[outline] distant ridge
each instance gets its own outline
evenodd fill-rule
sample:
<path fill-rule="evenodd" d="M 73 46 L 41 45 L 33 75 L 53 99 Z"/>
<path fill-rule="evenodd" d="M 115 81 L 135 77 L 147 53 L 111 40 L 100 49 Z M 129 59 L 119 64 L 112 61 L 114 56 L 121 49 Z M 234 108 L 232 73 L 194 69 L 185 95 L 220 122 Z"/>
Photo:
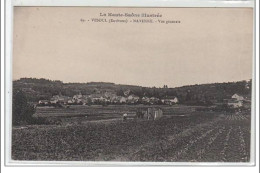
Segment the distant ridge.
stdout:
<path fill-rule="evenodd" d="M 229 97 L 235 93 L 251 97 L 251 80 L 234 82 L 218 83 L 194 85 L 189 85 L 180 87 L 170 88 L 164 87 L 160 88 L 152 87 L 145 87 L 133 85 L 117 84 L 110 82 L 98 82 L 76 83 L 64 83 L 58 80 L 50 80 L 42 78 L 39 79 L 35 78 L 21 78 L 21 79 L 13 81 L 13 90 L 23 90 L 30 101 L 37 101 L 40 99 L 50 99 L 54 95 L 60 94 L 70 96 L 80 93 L 87 95 L 87 94 L 98 93 L 110 92 L 119 95 L 123 95 L 123 91 L 130 90 L 132 94 L 142 97 L 144 96 L 162 98 L 174 96 L 178 97 L 181 102 L 185 103 L 189 97 L 190 100 L 222 100 Z"/>

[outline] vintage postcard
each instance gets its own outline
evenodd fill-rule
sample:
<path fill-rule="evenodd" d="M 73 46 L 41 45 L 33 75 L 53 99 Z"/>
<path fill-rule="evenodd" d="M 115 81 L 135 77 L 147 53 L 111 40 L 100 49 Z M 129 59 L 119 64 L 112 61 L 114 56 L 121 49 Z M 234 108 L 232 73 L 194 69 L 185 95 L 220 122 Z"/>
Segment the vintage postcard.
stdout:
<path fill-rule="evenodd" d="M 128 163 L 138 162 L 149 163 L 251 163 L 253 158 L 252 153 L 252 118 L 256 115 L 252 114 L 253 48 L 253 8 L 176 8 L 112 7 L 43 7 L 14 7 L 13 38 L 12 79 L 13 84 L 12 99 L 11 160 L 16 161 L 98 161 Z"/>

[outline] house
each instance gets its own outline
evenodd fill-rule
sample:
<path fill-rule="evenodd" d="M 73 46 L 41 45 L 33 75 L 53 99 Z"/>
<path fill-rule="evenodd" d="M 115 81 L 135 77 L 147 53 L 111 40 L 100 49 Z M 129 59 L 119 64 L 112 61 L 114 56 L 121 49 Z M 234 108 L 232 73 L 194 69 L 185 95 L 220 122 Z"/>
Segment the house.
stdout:
<path fill-rule="evenodd" d="M 144 96 L 141 101 L 143 101 L 141 102 L 145 104 L 150 103 L 150 98 L 145 96 Z"/>
<path fill-rule="evenodd" d="M 235 94 L 230 98 L 235 99 L 239 101 L 243 101 L 244 99 L 244 97 L 240 95 L 236 94 Z"/>
<path fill-rule="evenodd" d="M 69 99 L 67 103 L 70 104 L 72 104 L 76 102 L 72 99 Z"/>
<path fill-rule="evenodd" d="M 233 94 L 235 95 L 232 95 L 230 99 L 224 99 L 224 103 L 225 102 L 227 106 L 234 108 L 238 108 L 243 106 L 245 100 L 243 96 L 237 94 Z"/>
<path fill-rule="evenodd" d="M 58 99 L 52 98 L 51 97 L 50 103 L 53 104 L 57 104 L 58 103 Z"/>
<path fill-rule="evenodd" d="M 87 97 L 83 97 L 80 101 L 80 103 L 83 103 L 81 104 L 86 105 L 91 102 Z"/>
<path fill-rule="evenodd" d="M 241 100 L 229 99 L 227 103 L 228 106 L 234 108 L 238 108 L 243 106 L 243 101 Z"/>
<path fill-rule="evenodd" d="M 119 96 L 118 99 L 119 103 L 126 103 L 127 101 L 127 99 L 125 97 L 121 96 Z"/>
<path fill-rule="evenodd" d="M 163 103 L 169 105 L 177 104 L 179 102 L 177 97 L 168 97 L 166 98 L 161 100 L 162 102 Z"/>
<path fill-rule="evenodd" d="M 112 97 L 111 96 L 110 101 L 112 103 L 119 103 L 118 95 L 117 97 L 116 95 Z"/>
<path fill-rule="evenodd" d="M 121 103 L 126 103 L 127 99 L 125 97 L 121 97 L 119 101 Z"/>
<path fill-rule="evenodd" d="M 89 97 L 91 101 L 91 102 L 95 103 L 99 102 L 101 97 L 102 97 L 102 95 L 98 93 L 93 94 L 89 95 Z"/>
<path fill-rule="evenodd" d="M 78 95 L 74 95 L 72 98 L 70 97 L 69 96 L 66 103 L 71 104 L 86 104 L 92 101 L 90 100 L 89 96 L 85 95 L 80 95 L 82 94 Z"/>
<path fill-rule="evenodd" d="M 144 118 L 148 120 L 155 120 L 161 118 L 163 116 L 163 112 L 161 108 L 149 107 L 144 113 Z"/>
<path fill-rule="evenodd" d="M 127 102 L 129 103 L 132 103 L 133 104 L 138 102 L 139 101 L 139 97 L 132 94 L 133 95 L 129 95 L 127 98 Z"/>
<path fill-rule="evenodd" d="M 39 102 L 38 103 L 42 105 L 48 105 L 50 103 L 49 100 L 39 100 Z"/>
<path fill-rule="evenodd" d="M 103 103 L 106 102 L 108 102 L 110 100 L 104 97 L 102 95 L 99 100 Z"/>
<path fill-rule="evenodd" d="M 54 104 L 59 103 L 61 103 L 66 104 L 70 98 L 71 97 L 59 95 L 55 95 L 51 98 L 50 102 Z"/>
<path fill-rule="evenodd" d="M 107 103 L 116 103 L 116 99 L 117 95 L 115 93 L 109 92 L 106 91 L 103 95 L 102 97 L 104 98 L 103 101 L 105 101 Z"/>
<path fill-rule="evenodd" d="M 155 97 L 151 97 L 149 100 L 149 103 L 152 104 L 158 104 L 160 100 L 161 99 L 159 99 Z"/>
<path fill-rule="evenodd" d="M 175 104 L 179 102 L 177 97 L 173 97 L 175 98 L 169 100 L 174 103 L 175 103 Z"/>
<path fill-rule="evenodd" d="M 80 99 L 84 96 L 80 93 L 78 94 L 73 96 L 73 99 L 76 100 Z"/>

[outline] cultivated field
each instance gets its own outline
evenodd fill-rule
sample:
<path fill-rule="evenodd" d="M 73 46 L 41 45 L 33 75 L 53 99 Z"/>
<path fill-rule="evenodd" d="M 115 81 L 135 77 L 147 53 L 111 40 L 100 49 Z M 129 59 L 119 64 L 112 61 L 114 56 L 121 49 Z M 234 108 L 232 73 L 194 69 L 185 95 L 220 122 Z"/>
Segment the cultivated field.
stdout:
<path fill-rule="evenodd" d="M 210 112 L 196 111 L 196 107 L 182 106 L 163 106 L 162 108 L 165 116 L 158 120 L 153 121 L 132 119 L 126 121 L 122 121 L 122 114 L 126 112 L 131 115 L 134 115 L 137 108 L 148 106 L 123 106 L 73 106 L 67 109 L 63 108 L 38 108 L 35 117 L 45 117 L 54 119 L 60 121 L 59 125 L 35 125 L 20 127 L 14 127 L 12 133 L 12 158 L 16 160 L 59 160 L 98 161 L 102 160 L 109 161 L 150 161 L 189 162 L 248 162 L 250 158 L 250 112 L 227 113 L 219 112 Z"/>

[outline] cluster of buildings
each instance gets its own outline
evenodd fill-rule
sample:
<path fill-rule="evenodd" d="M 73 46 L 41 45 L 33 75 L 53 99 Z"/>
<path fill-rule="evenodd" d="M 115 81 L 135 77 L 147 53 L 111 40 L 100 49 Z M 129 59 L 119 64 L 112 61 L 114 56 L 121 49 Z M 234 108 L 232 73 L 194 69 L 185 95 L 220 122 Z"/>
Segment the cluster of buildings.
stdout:
<path fill-rule="evenodd" d="M 142 104 L 155 105 L 159 104 L 172 105 L 177 104 L 179 101 L 177 97 L 169 97 L 161 99 L 154 97 L 149 97 L 145 96 L 141 98 L 135 95 L 128 92 L 124 92 L 124 96 L 119 96 L 114 93 L 106 92 L 102 94 L 101 93 L 97 93 L 88 95 L 83 95 L 80 93 L 72 97 L 66 96 L 60 95 L 62 94 L 56 95 L 55 95 L 49 100 L 40 100 L 38 103 L 41 105 L 46 105 L 57 104 L 57 103 L 66 105 L 81 104 L 79 105 L 98 104 Z M 224 104 L 225 104 L 230 107 L 234 108 L 238 108 L 242 107 L 247 104 L 245 103 L 250 103 L 250 100 L 238 94 L 233 94 L 230 99 L 224 99 Z"/>
<path fill-rule="evenodd" d="M 246 103 L 250 103 L 251 101 L 247 99 L 249 98 L 244 98 L 244 97 L 238 94 L 234 94 L 230 99 L 225 99 L 224 101 L 229 107 L 238 108 L 243 107 Z"/>
<path fill-rule="evenodd" d="M 143 97 L 141 98 L 133 94 L 125 93 L 124 92 L 124 96 L 117 96 L 117 95 L 113 93 L 106 92 L 102 94 L 97 93 L 88 95 L 83 95 L 80 93 L 72 97 L 60 95 L 55 95 L 49 100 L 40 100 L 39 103 L 41 105 L 58 104 L 56 103 L 65 104 L 81 104 L 85 105 L 90 104 L 140 104 L 150 104 L 150 105 L 162 103 L 161 104 L 173 105 L 178 103 L 178 98 L 176 97 L 171 97 L 163 99 L 161 99 L 154 97 Z"/>

